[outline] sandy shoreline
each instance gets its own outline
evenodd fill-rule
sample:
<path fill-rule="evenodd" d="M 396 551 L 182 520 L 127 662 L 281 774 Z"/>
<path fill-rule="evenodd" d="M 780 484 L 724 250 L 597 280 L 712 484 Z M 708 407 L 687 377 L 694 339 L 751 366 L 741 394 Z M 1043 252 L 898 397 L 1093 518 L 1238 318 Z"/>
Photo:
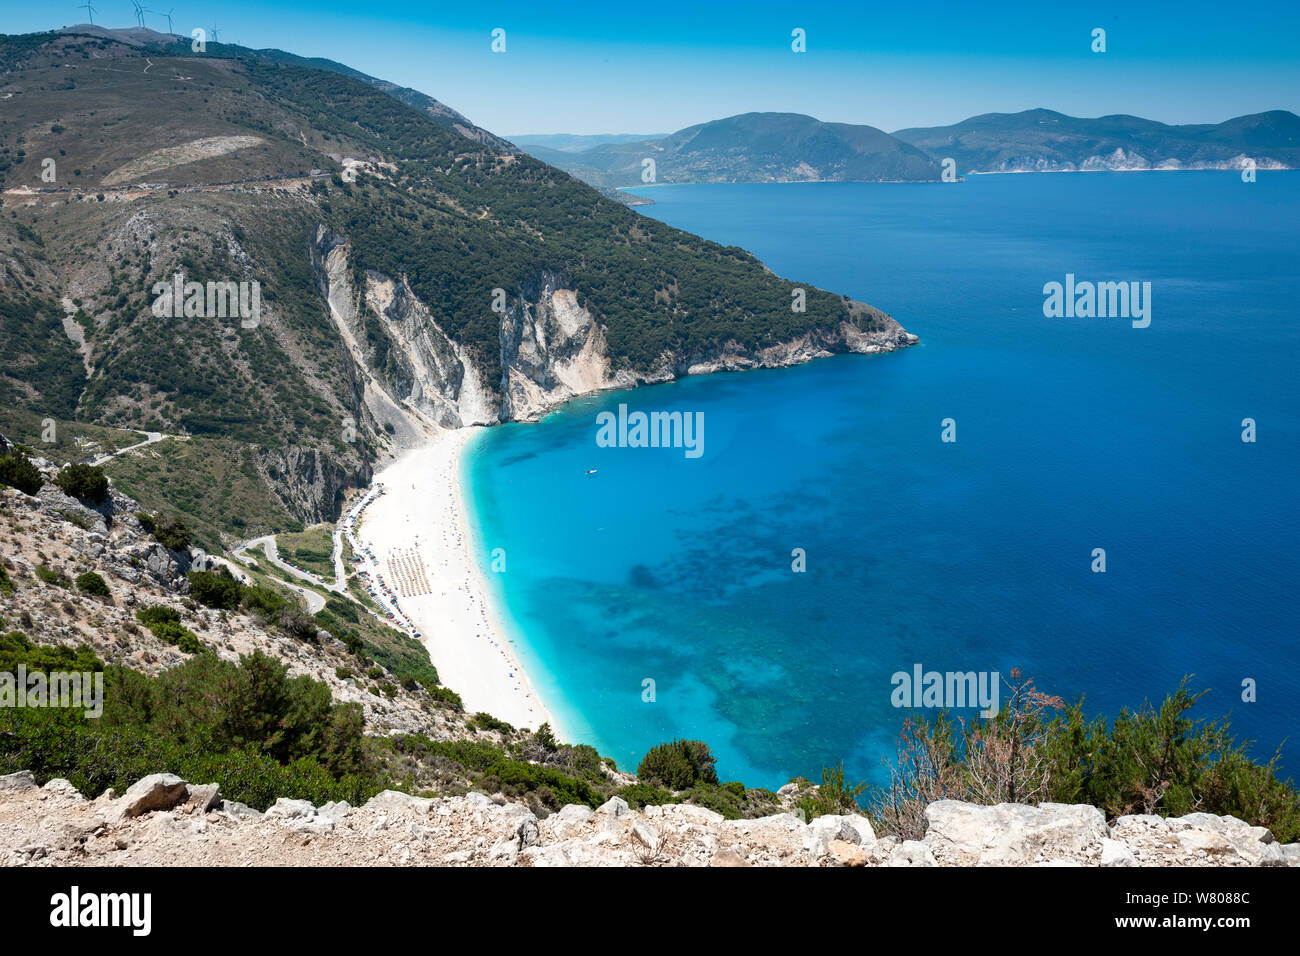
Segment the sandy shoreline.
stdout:
<path fill-rule="evenodd" d="M 472 559 L 473 540 L 460 477 L 461 455 L 475 430 L 464 428 L 442 432 L 434 441 L 406 453 L 375 475 L 372 490 L 382 485 L 382 492 L 366 504 L 355 539 L 374 556 L 359 554 L 373 579 L 378 576 L 397 598 L 397 607 L 419 632 L 444 685 L 459 693 L 469 714 L 484 711 L 517 727 L 535 728 L 548 721 L 558 736 L 561 730 L 527 678 L 512 647 L 479 567 Z M 385 609 L 394 609 L 387 594 L 378 596 Z"/>

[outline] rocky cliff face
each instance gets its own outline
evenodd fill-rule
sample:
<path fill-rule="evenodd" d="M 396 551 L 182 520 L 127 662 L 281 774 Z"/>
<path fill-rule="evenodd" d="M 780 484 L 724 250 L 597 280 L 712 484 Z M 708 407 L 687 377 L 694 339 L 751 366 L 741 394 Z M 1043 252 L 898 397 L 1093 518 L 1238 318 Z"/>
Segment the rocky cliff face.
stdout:
<path fill-rule="evenodd" d="M 64 780 L 50 780 L 42 787 L 26 772 L 0 777 L 0 864 L 77 866 L 148 865 L 223 866 L 256 865 L 665 866 L 1090 866 L 1300 866 L 1300 844 L 1279 845 L 1268 830 L 1232 818 L 1197 813 L 1178 818 L 1125 816 L 1110 826 L 1096 807 L 1063 804 L 982 806 L 951 801 L 932 803 L 926 811 L 928 831 L 921 841 L 903 841 L 876 834 L 869 820 L 861 815 L 821 816 L 808 823 L 789 813 L 753 819 L 727 820 L 711 810 L 691 805 L 648 806 L 635 812 L 618 796 L 596 809 L 574 804 L 541 819 L 526 808 L 481 794 L 431 800 L 386 790 L 358 809 L 341 802 L 318 807 L 304 800 L 280 799 L 264 813 L 223 799 L 216 784 L 194 785 L 167 773 L 144 778 L 119 797 L 110 791 L 89 801 Z"/>
<path fill-rule="evenodd" d="M 446 332 L 432 308 L 415 296 L 405 279 L 367 271 L 362 289 L 357 287 L 347 238 L 320 226 L 310 252 L 321 292 L 358 372 L 364 406 L 373 422 L 393 435 L 397 450 L 418 443 L 432 428 L 533 421 L 572 398 L 596 391 L 669 381 L 685 375 L 793 365 L 835 354 L 885 352 L 918 342 L 887 314 L 860 303 L 852 303 L 850 318 L 832 333 L 815 331 L 764 349 L 750 349 L 737 342 L 727 342 L 708 352 L 661 354 L 648 371 L 615 366 L 601 324 L 578 302 L 578 290 L 567 287 L 562 278 L 542 270 L 530 286 L 508 293 L 500 317 L 500 377 L 490 380 L 478 361 Z"/>
<path fill-rule="evenodd" d="M 262 451 L 258 460 L 259 470 L 266 481 L 276 492 L 287 509 L 306 525 L 334 520 L 338 510 L 338 503 L 345 488 L 367 483 L 371 472 L 368 466 L 351 472 L 338 461 L 316 448 L 291 445 Z"/>

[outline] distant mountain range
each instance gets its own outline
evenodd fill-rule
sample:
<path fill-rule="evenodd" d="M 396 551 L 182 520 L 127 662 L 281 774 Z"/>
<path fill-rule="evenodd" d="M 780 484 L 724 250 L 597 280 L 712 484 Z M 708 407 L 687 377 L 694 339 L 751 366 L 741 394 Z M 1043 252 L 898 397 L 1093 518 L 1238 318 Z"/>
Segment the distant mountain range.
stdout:
<path fill-rule="evenodd" d="M 590 184 L 603 187 L 637 186 L 649 181 L 660 183 L 722 182 L 939 180 L 940 167 L 924 152 L 874 127 L 822 122 L 806 115 L 786 113 L 749 113 L 688 127 L 662 138 L 619 143 L 608 142 L 575 152 L 516 142 L 524 151 Z M 645 180 L 646 160 L 653 160 L 653 179 Z"/>
<path fill-rule="evenodd" d="M 693 126 L 661 138 L 593 137 L 554 134 L 519 137 L 514 142 L 527 153 L 588 183 L 606 189 L 655 183 L 810 181 L 923 181 L 940 179 L 942 161 L 952 158 L 958 174 L 996 172 L 1241 168 L 1250 160 L 1260 169 L 1300 168 L 1300 116 L 1281 110 L 1238 117 L 1219 124 L 1173 126 L 1133 116 L 1115 115 L 1092 119 L 1072 117 L 1049 110 L 1037 109 L 1013 114 L 984 114 L 947 127 L 903 129 L 890 135 L 871 126 L 822 122 L 808 115 L 785 113 L 749 113 Z M 647 160 L 653 160 L 653 179 L 646 180 Z"/>
<path fill-rule="evenodd" d="M 951 126 L 897 130 L 893 135 L 939 159 L 952 156 L 959 172 L 994 172 L 1163 169 L 1208 169 L 1239 168 L 1249 157 L 1260 168 L 1295 168 L 1300 165 L 1300 117 L 1291 112 L 1278 110 L 1234 118 L 1222 123 L 1173 126 L 1129 115 L 1114 115 L 1091 119 L 1072 117 L 1043 108 L 1012 114 L 987 113 Z"/>

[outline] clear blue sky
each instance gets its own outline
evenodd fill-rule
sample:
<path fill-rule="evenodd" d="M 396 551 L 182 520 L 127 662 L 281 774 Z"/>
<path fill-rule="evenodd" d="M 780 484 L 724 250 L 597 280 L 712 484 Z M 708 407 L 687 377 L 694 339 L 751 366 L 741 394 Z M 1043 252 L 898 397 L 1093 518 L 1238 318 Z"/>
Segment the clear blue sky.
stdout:
<path fill-rule="evenodd" d="M 1300 2 L 1063 4 L 914 2 L 898 3 L 767 2 L 723 3 L 609 0 L 598 4 L 555 2 L 409 2 L 205 0 L 145 0 L 160 11 L 172 10 L 176 33 L 217 24 L 222 40 L 334 59 L 364 72 L 424 91 L 499 134 L 662 132 L 746 111 L 789 111 L 884 128 L 948 124 L 982 112 L 1007 112 L 1041 106 L 1084 117 L 1126 112 L 1172 123 L 1214 122 L 1267 108 L 1300 111 Z M 0 32 L 23 33 L 86 21 L 74 0 L 0 0 Z M 113 27 L 135 23 L 130 0 L 98 0 L 96 22 Z M 790 33 L 797 26 L 807 31 L 807 53 L 792 53 Z M 1091 53 L 1091 30 L 1107 30 L 1107 53 Z M 492 29 L 506 30 L 506 53 L 490 52 Z M 165 16 L 147 14 L 148 26 L 166 29 Z"/>

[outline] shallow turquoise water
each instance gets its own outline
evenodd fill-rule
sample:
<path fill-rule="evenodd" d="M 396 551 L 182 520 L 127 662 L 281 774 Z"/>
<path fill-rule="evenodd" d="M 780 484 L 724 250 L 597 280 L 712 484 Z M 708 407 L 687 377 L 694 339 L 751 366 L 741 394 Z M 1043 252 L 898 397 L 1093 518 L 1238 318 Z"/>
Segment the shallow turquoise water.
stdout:
<path fill-rule="evenodd" d="M 506 573 L 491 576 L 515 625 L 526 668 L 572 732 L 631 769 L 651 744 L 680 735 L 709 741 L 724 778 L 773 787 L 843 757 L 852 775 L 878 779 L 906 712 L 890 704 L 895 671 L 1026 671 L 1044 689 L 1108 714 L 1173 689 L 1185 673 L 1210 692 L 1203 713 L 1227 713 L 1265 756 L 1300 725 L 1300 674 L 1295 647 L 1300 416 L 1295 310 L 1300 173 L 1263 174 L 1249 186 L 1230 173 L 985 176 L 959 185 L 844 184 L 656 187 L 645 213 L 717 241 L 746 247 L 780 274 L 869 301 L 896 316 L 924 344 L 884 356 L 842 356 L 791 369 L 711 376 L 574 401 L 540 423 L 489 429 L 465 459 L 485 568 L 491 548 L 506 550 Z M 1126 319 L 1045 319 L 1041 286 L 1068 273 L 1090 279 L 1152 282 L 1152 325 L 1135 330 Z M 704 456 L 692 461 L 678 448 L 598 448 L 596 415 L 623 403 L 632 410 L 704 413 Z M 1240 441 L 1242 418 L 1258 421 L 1258 442 Z M 957 420 L 957 442 L 940 442 L 940 421 Z M 1241 702 L 1242 679 L 1258 681 L 1258 701 Z M 1095 547 L 1106 549 L 1107 573 L 1090 571 Z M 792 549 L 806 549 L 806 573 L 791 571 Z M 655 681 L 655 701 L 643 701 L 644 679 Z M 1296 767 L 1295 742 L 1283 754 Z"/>

